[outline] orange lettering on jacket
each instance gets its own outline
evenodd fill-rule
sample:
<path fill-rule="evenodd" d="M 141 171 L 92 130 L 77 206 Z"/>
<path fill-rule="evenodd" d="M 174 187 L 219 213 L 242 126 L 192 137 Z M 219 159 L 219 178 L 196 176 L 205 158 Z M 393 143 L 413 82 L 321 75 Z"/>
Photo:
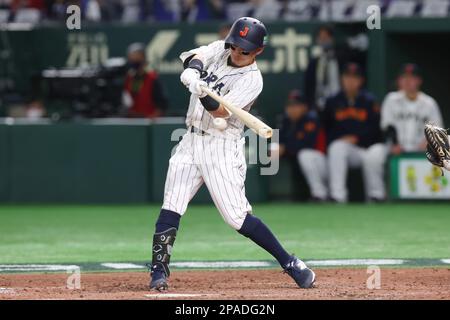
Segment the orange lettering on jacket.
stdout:
<path fill-rule="evenodd" d="M 314 122 L 310 121 L 306 123 L 304 127 L 306 132 L 312 132 L 316 130 L 316 124 Z"/>
<path fill-rule="evenodd" d="M 335 117 L 337 121 L 351 120 L 355 120 L 363 122 L 367 120 L 368 116 L 367 111 L 363 109 L 359 109 L 352 107 L 346 107 L 346 108 L 338 110 L 335 113 Z"/>

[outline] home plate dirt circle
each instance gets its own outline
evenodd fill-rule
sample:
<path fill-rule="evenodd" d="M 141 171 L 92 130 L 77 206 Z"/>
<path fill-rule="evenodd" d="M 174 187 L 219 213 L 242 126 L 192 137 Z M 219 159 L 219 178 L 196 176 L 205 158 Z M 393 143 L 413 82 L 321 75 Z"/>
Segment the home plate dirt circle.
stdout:
<path fill-rule="evenodd" d="M 373 274 L 367 272 L 368 268 L 315 268 L 317 279 L 316 288 L 307 290 L 299 289 L 292 279 L 278 269 L 220 270 L 178 270 L 172 272 L 169 281 L 169 290 L 164 292 L 152 292 L 149 288 L 149 272 L 135 272 L 80 273 L 80 289 L 69 289 L 67 285 L 68 273 L 38 273 L 24 274 L 20 273 L 0 274 L 0 300 L 21 299 L 125 299 L 160 300 L 164 299 L 185 300 L 253 300 L 278 299 L 282 300 L 331 299 L 437 299 L 450 300 L 450 271 L 448 267 L 412 268 L 380 268 L 380 278 L 379 289 L 369 287 L 368 283 Z"/>

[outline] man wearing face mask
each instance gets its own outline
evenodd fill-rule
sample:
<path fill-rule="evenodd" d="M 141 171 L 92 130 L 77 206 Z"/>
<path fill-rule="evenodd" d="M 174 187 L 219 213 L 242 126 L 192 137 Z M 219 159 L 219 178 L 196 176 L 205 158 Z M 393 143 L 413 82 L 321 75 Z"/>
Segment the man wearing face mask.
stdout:
<path fill-rule="evenodd" d="M 319 27 L 316 33 L 316 43 L 320 51 L 319 55 L 311 60 L 305 73 L 304 84 L 304 92 L 309 105 L 314 106 L 320 111 L 324 109 L 325 102 L 327 98 L 338 93 L 340 88 L 339 64 L 335 53 L 334 44 L 334 36 L 332 27 L 325 25 Z"/>
<path fill-rule="evenodd" d="M 167 107 L 167 100 L 162 86 L 155 71 L 146 69 L 147 61 L 146 63 L 145 46 L 141 43 L 134 43 L 129 46 L 127 51 L 128 67 L 129 68 L 126 76 L 122 102 L 126 109 L 126 113 L 128 117 L 136 117 L 153 118 L 162 116 Z"/>

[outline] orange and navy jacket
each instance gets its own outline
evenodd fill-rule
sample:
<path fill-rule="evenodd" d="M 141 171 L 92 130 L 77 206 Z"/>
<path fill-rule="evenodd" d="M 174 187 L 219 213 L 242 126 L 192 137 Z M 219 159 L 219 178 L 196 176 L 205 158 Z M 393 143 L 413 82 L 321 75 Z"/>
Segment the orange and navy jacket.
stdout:
<path fill-rule="evenodd" d="M 316 149 L 324 151 L 320 146 L 320 139 L 322 135 L 320 133 L 320 119 L 315 111 L 310 111 L 302 117 L 299 121 L 295 122 L 291 121 L 286 115 L 283 117 L 280 130 L 279 143 L 285 146 L 286 153 L 289 155 L 294 156 L 302 149 Z"/>
<path fill-rule="evenodd" d="M 333 141 L 345 135 L 354 135 L 358 137 L 358 146 L 366 148 L 373 144 L 381 141 L 380 118 L 380 108 L 372 94 L 365 90 L 361 90 L 352 104 L 342 91 L 335 95 L 327 99 L 325 107 L 322 116 L 322 121 L 326 134 L 328 146 Z"/>

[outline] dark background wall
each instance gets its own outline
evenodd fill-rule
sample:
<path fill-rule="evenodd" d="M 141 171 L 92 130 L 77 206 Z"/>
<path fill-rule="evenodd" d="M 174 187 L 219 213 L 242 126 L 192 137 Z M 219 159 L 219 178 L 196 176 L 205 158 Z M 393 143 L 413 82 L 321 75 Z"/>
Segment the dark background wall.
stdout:
<path fill-rule="evenodd" d="M 436 99 L 444 118 L 444 123 L 448 126 L 450 122 L 450 62 L 448 58 L 450 51 L 450 19 L 396 19 L 383 21 L 381 30 L 368 31 L 370 43 L 368 54 L 368 86 L 379 98 L 395 88 L 395 79 L 401 65 L 406 62 L 414 62 L 420 66 L 423 76 L 423 91 Z"/>
<path fill-rule="evenodd" d="M 55 68 L 81 66 L 86 64 L 95 65 L 107 58 L 116 57 L 124 57 L 129 44 L 137 41 L 146 43 L 150 66 L 157 70 L 170 98 L 169 114 L 184 116 L 189 93 L 179 81 L 179 75 L 183 67 L 178 57 L 181 52 L 217 39 L 218 23 L 180 24 L 170 24 L 158 23 L 158 25 L 139 25 L 119 26 L 111 25 L 107 27 L 85 27 L 80 31 L 70 31 L 62 27 L 41 27 L 28 31 L 10 31 L 6 32 L 13 51 L 10 72 L 19 92 L 24 95 L 30 95 L 31 77 L 46 68 Z M 258 64 L 264 74 L 264 89 L 252 111 L 264 116 L 269 122 L 275 121 L 275 116 L 281 113 L 288 93 L 292 88 L 303 88 L 303 75 L 314 48 L 314 33 L 319 23 L 272 23 L 267 25 L 270 33 L 268 46 L 258 60 Z M 336 24 L 336 36 L 339 47 L 346 47 L 347 38 L 365 31 L 363 24 Z M 360 52 L 359 56 L 365 61 L 365 52 Z"/>
<path fill-rule="evenodd" d="M 176 142 L 169 139 L 173 129 L 185 127 L 181 119 L 166 123 L 153 123 L 149 125 L 122 125 L 100 126 L 90 124 L 26 125 L 0 125 L 0 202 L 132 202 L 161 201 L 170 151 Z M 65 28 L 42 27 L 27 31 L 5 31 L 13 51 L 11 63 L 0 67 L 0 71 L 15 79 L 19 93 L 29 94 L 32 75 L 45 68 L 75 66 L 98 63 L 109 57 L 124 56 L 127 45 L 135 41 L 145 42 L 153 66 L 158 70 L 170 97 L 170 114 L 185 115 L 188 93 L 179 81 L 180 63 L 178 59 L 179 52 L 213 40 L 219 25 L 214 23 L 196 24 L 138 25 L 83 28 L 80 32 L 69 32 Z M 416 62 L 421 66 L 424 77 L 424 91 L 435 97 L 440 106 L 447 126 L 450 122 L 450 40 L 450 19 L 400 19 L 382 21 L 382 30 L 368 31 L 363 24 L 336 24 L 337 45 L 344 48 L 355 35 L 367 34 L 369 42 L 367 51 L 352 50 L 353 57 L 362 57 L 368 73 L 367 85 L 381 101 L 387 92 L 393 89 L 395 77 L 401 64 L 405 62 Z M 253 111 L 261 115 L 272 125 L 276 125 L 276 116 L 282 112 L 286 94 L 291 88 L 302 88 L 303 73 L 313 51 L 313 34 L 319 23 L 276 23 L 268 25 L 270 36 L 269 44 L 259 62 L 264 78 L 264 89 Z M 284 163 L 278 175 L 271 177 L 260 177 L 258 167 L 249 167 L 247 178 L 247 191 L 251 201 L 263 201 L 269 199 L 286 199 L 292 196 L 307 197 L 306 187 L 299 173 Z M 194 200 L 201 202 L 209 201 L 209 196 L 203 188 Z"/>
<path fill-rule="evenodd" d="M 161 202 L 164 194 L 164 186 L 170 155 L 178 140 L 171 141 L 171 135 L 174 130 L 185 127 L 183 120 L 165 119 L 169 121 L 158 121 L 147 124 L 98 124 L 94 123 L 38 124 L 18 124 L 12 125 L 0 124 L 0 202 L 11 203 L 130 203 Z M 260 176 L 258 166 L 249 166 L 247 174 L 247 194 L 249 199 L 254 202 L 267 200 L 268 193 L 264 185 L 265 178 Z M 195 198 L 196 202 L 211 202 L 207 190 L 203 187 Z"/>
<path fill-rule="evenodd" d="M 184 115 L 187 101 L 188 93 L 179 81 L 179 74 L 182 67 L 178 57 L 181 52 L 216 39 L 219 23 L 181 24 L 168 24 L 160 23 L 156 25 L 120 25 L 85 27 L 80 31 L 69 31 L 63 27 L 41 27 L 27 31 L 4 31 L 12 50 L 12 57 L 7 66 L 0 67 L 0 73 L 6 73 L 15 81 L 18 91 L 24 95 L 30 95 L 31 76 L 46 68 L 74 67 L 87 64 L 95 65 L 111 57 L 124 57 L 128 44 L 138 41 L 146 43 L 151 67 L 157 69 L 170 97 L 170 106 L 169 113 L 173 115 Z M 446 122 L 450 122 L 450 112 L 446 102 L 450 100 L 450 91 L 448 87 L 450 72 L 450 63 L 448 59 L 450 48 L 450 19 L 410 19 L 382 20 L 381 30 L 367 30 L 364 23 L 339 23 L 335 25 L 337 44 L 340 49 L 346 51 L 348 59 L 357 60 L 365 64 L 368 72 L 367 84 L 370 90 L 374 91 L 380 101 L 393 86 L 395 76 L 401 64 L 408 61 L 414 61 L 422 67 L 425 79 L 423 90 L 436 97 L 443 110 Z M 275 116 L 281 113 L 288 91 L 293 88 L 302 88 L 305 68 L 314 50 L 314 32 L 320 23 L 269 23 L 269 43 L 259 61 L 264 77 L 264 89 L 253 111 L 263 116 L 270 122 L 275 122 Z M 368 50 L 351 49 L 348 44 L 357 35 L 366 35 L 369 40 Z"/>

